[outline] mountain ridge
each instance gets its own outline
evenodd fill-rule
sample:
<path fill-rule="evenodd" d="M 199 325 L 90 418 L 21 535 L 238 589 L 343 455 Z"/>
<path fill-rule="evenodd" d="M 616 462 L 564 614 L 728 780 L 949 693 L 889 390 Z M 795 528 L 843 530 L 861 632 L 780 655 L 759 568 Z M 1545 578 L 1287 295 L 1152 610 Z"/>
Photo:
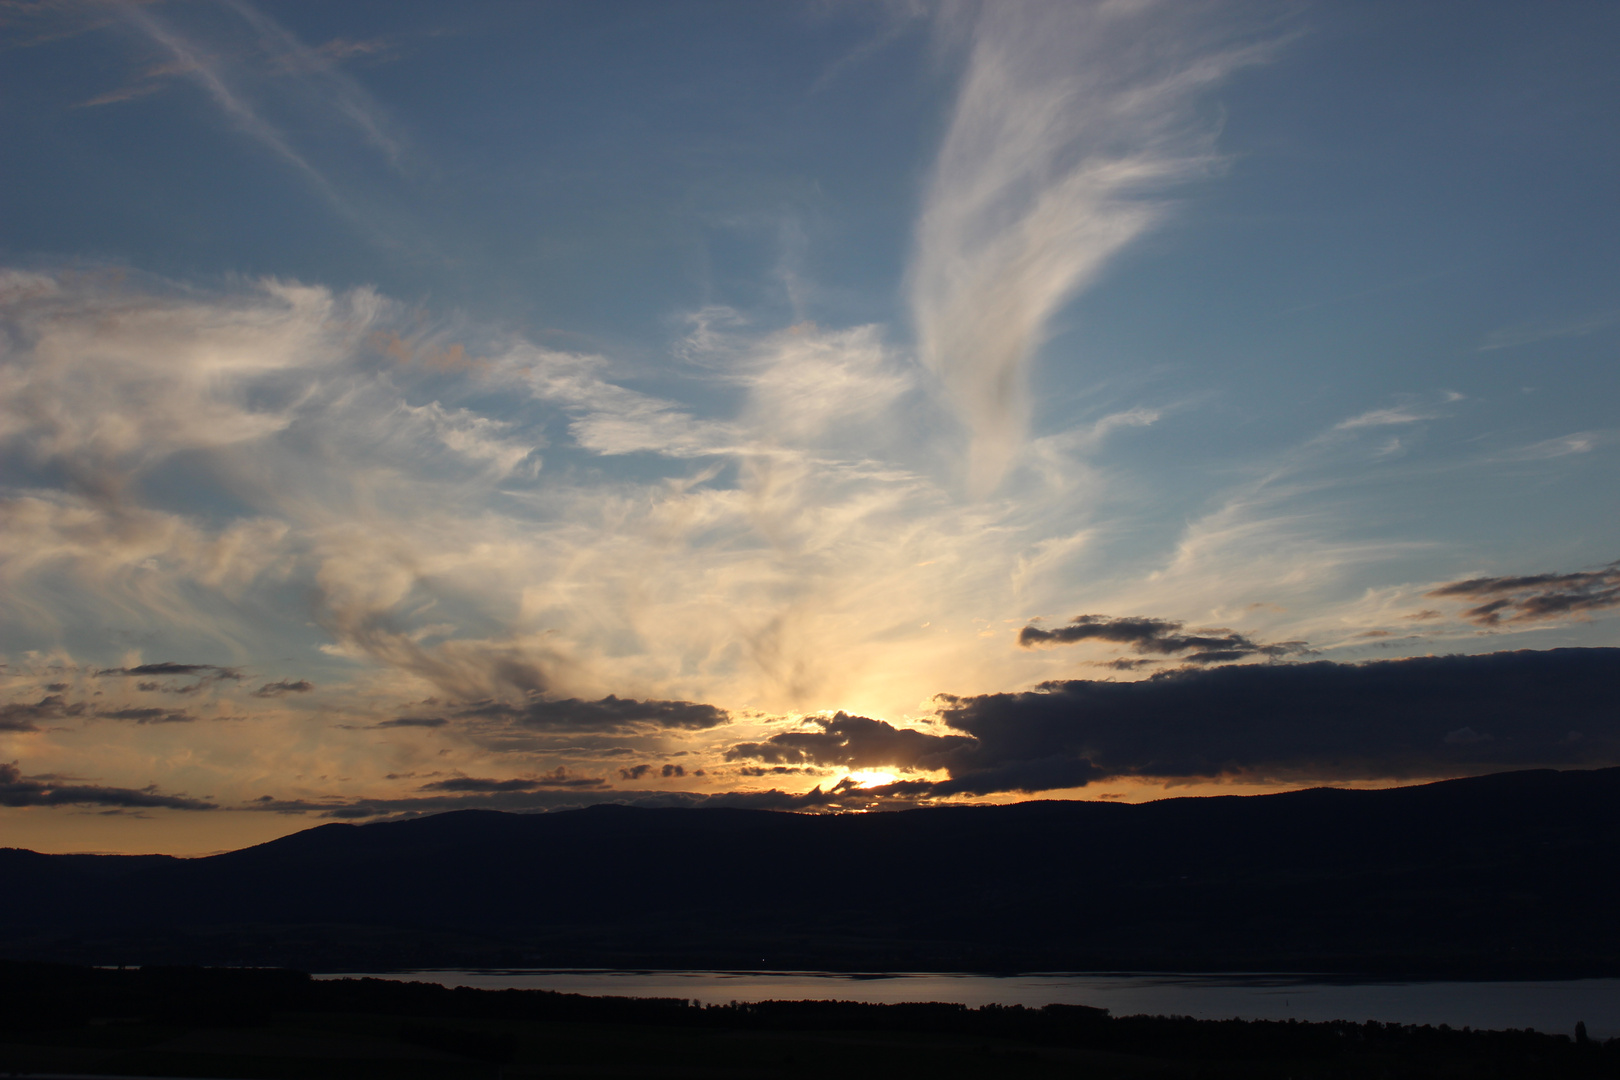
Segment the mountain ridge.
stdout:
<path fill-rule="evenodd" d="M 1390 789 L 1317 788 L 1259 796 L 1178 797 L 1137 804 L 1041 800 L 995 806 L 936 807 L 865 815 L 812 815 L 741 809 L 603 806 L 537 815 L 471 810 L 372 824 L 332 823 L 222 855 L 128 863 L 116 874 L 98 868 L 94 857 L 0 851 L 8 888 L 0 899 L 0 956 L 92 962 L 274 962 L 327 970 L 458 965 L 1021 969 L 1092 968 L 1620 974 L 1620 936 L 1606 916 L 1620 887 L 1620 769 L 1501 773 Z"/>

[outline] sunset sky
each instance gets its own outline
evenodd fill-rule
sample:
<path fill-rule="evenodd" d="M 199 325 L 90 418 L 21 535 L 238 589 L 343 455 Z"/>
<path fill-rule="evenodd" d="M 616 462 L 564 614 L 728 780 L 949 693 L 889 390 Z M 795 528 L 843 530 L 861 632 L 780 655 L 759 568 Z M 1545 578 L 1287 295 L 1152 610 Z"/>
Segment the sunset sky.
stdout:
<path fill-rule="evenodd" d="M 1127 798 L 1421 779 L 1521 767 L 1620 764 L 1615 652 L 1620 642 L 1620 4 L 1481 0 L 1270 2 L 419 2 L 0 0 L 0 845 L 51 851 L 212 852 L 323 823 L 473 806 L 539 810 L 605 801 L 845 811 L 964 799 Z"/>

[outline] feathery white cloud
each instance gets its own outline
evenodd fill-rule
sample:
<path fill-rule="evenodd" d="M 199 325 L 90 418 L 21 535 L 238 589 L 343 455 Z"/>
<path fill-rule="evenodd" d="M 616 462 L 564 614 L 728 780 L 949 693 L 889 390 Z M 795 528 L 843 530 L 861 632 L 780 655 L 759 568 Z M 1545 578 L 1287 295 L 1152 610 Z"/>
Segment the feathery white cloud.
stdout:
<path fill-rule="evenodd" d="M 937 376 L 970 435 L 969 487 L 980 495 L 995 488 L 1019 453 L 1029 418 L 1027 368 L 1059 309 L 1100 274 L 1110 259 L 1165 215 L 1169 190 L 1217 168 L 1213 123 L 1197 114 L 1203 95 L 1238 68 L 1266 56 L 1265 44 L 1234 42 L 1229 30 L 1218 32 L 1205 5 L 1106 1 L 1086 4 L 984 3 L 971 23 L 967 69 L 919 219 L 910 276 L 910 297 L 921 359 Z"/>

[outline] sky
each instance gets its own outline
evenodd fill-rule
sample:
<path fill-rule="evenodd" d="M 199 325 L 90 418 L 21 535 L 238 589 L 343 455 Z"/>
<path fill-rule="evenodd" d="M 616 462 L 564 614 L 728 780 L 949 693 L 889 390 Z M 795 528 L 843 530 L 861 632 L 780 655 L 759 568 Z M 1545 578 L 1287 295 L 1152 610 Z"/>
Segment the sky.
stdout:
<path fill-rule="evenodd" d="M 216 852 L 313 826 L 467 807 L 541 811 L 603 802 L 861 812 L 950 802 L 1243 793 L 1323 784 L 1380 785 L 1509 769 L 1620 764 L 1620 619 L 1620 227 L 1620 8 L 1609 2 L 1183 2 L 411 2 L 0 0 L 0 140 L 6 163 L 0 278 L 0 844 L 50 851 Z"/>

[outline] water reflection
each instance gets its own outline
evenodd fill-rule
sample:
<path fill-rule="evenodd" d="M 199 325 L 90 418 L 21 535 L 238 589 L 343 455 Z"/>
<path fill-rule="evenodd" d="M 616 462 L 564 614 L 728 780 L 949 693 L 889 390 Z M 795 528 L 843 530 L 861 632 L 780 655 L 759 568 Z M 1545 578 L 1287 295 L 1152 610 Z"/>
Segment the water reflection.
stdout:
<path fill-rule="evenodd" d="M 709 1004 L 739 1001 L 829 999 L 886 1003 L 928 1001 L 958 1002 L 974 1007 L 992 1003 L 1036 1007 L 1058 1002 L 1106 1007 L 1115 1015 L 1156 1014 L 1218 1019 L 1366 1020 L 1493 1029 L 1530 1027 L 1542 1031 L 1571 1033 L 1577 1020 L 1585 1020 L 1592 1038 L 1620 1037 L 1620 979 L 1496 982 L 1381 982 L 1286 974 L 1033 973 L 1005 976 L 927 973 L 838 973 L 791 971 L 682 971 L 578 969 L 434 970 L 347 974 L 492 989 L 521 988 L 599 995 L 683 998 Z"/>

